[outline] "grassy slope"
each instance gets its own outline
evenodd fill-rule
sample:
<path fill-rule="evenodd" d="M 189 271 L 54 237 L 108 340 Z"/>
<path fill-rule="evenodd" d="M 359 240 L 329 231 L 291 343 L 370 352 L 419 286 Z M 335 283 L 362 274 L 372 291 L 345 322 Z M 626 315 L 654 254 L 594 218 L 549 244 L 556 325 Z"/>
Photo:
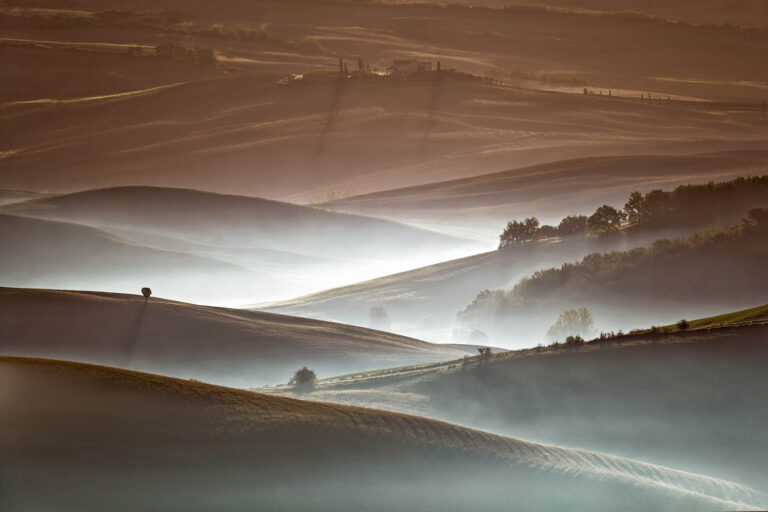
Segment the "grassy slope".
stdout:
<path fill-rule="evenodd" d="M 768 325 L 763 318 L 759 325 L 706 328 L 681 332 L 632 334 L 575 348 L 563 346 L 512 351 L 484 360 L 476 358 L 348 375 L 321 381 L 313 399 L 413 412 L 466 425 L 540 441 L 607 451 L 763 486 L 768 468 L 761 454 L 768 448 L 768 439 L 760 425 L 767 419 L 761 403 L 767 390 L 762 373 L 768 358 Z M 739 313 L 722 316 L 736 322 L 755 315 Z M 764 306 L 748 310 L 756 314 L 765 310 Z M 269 388 L 269 392 L 285 393 L 278 388 Z"/>
<path fill-rule="evenodd" d="M 768 304 L 735 312 L 698 319 L 689 322 L 690 329 L 697 329 L 726 326 L 738 324 L 753 323 L 762 323 L 768 321 Z M 666 326 L 667 329 L 673 329 L 678 328 L 677 325 Z"/>
<path fill-rule="evenodd" d="M 299 401 L 102 367 L 43 360 L 0 358 L 0 404 L 6 413 L 0 419 L 2 503 L 12 507 L 78 510 L 85 506 L 108 510 L 132 510 L 162 504 L 164 510 L 202 510 L 219 507 L 229 510 L 466 510 L 492 510 L 514 501 L 517 510 L 609 510 L 620 504 L 624 510 L 688 510 L 759 507 L 766 497 L 743 486 L 600 454 L 532 444 L 475 431 L 427 419 L 381 411 Z"/>
<path fill-rule="evenodd" d="M 253 385 L 287 381 L 294 371 L 306 364 L 322 375 L 457 357 L 463 352 L 390 333 L 308 319 L 231 309 L 199 306 L 153 298 L 145 305 L 143 299 L 134 295 L 0 288 L 0 354 L 45 357 L 113 365 L 231 385 Z"/>

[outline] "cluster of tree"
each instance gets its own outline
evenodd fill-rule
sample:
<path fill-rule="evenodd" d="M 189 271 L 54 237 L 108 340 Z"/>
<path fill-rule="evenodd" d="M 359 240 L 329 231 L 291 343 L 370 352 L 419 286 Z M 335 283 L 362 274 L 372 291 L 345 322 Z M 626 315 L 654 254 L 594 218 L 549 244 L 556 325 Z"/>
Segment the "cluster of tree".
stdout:
<path fill-rule="evenodd" d="M 499 249 L 525 242 L 545 238 L 570 236 L 576 234 L 602 236 L 618 233 L 624 224 L 634 228 L 662 227 L 696 227 L 734 220 L 748 209 L 768 205 L 768 175 L 751 177 L 741 177 L 726 182 L 679 186 L 672 191 L 653 190 L 645 194 L 636 191 L 631 193 L 622 210 L 609 205 L 599 206 L 591 216 L 573 215 L 563 218 L 558 226 L 541 225 L 536 217 L 530 217 L 520 221 L 510 221 L 501 235 Z"/>
<path fill-rule="evenodd" d="M 535 217 L 530 217 L 520 221 L 515 220 L 508 223 L 504 231 L 500 236 L 500 248 L 508 247 L 523 242 L 547 238 L 568 236 L 579 233 L 583 234 L 587 232 L 587 226 L 588 218 L 583 215 L 571 215 L 562 219 L 558 226 L 544 225 L 540 225 L 539 220 Z"/>
<path fill-rule="evenodd" d="M 768 209 L 752 209 L 741 223 L 728 228 L 715 228 L 700 232 L 686 238 L 657 240 L 652 246 L 624 251 L 590 254 L 577 263 L 565 263 L 559 268 L 552 268 L 539 271 L 517 283 L 511 290 L 484 290 L 458 315 L 465 325 L 481 325 L 492 319 L 511 318 L 510 315 L 524 314 L 541 309 L 543 304 L 564 306 L 576 300 L 588 305 L 601 304 L 607 307 L 631 308 L 633 304 L 648 304 L 660 301 L 686 303 L 721 300 L 726 297 L 734 301 L 754 301 L 768 289 L 768 235 Z"/>
<path fill-rule="evenodd" d="M 727 221 L 736 218 L 748 209 L 763 206 L 768 203 L 768 175 L 750 177 L 740 177 L 730 181 L 717 183 L 712 182 L 701 185 L 687 185 L 679 186 L 672 191 L 653 190 L 645 194 L 634 192 L 629 196 L 622 212 L 629 223 L 637 226 L 702 225 L 720 221 Z"/>
<path fill-rule="evenodd" d="M 215 65 L 217 61 L 213 51 L 209 48 L 188 48 L 170 43 L 163 43 L 155 47 L 155 53 L 158 58 L 168 59 L 182 61 L 192 62 L 203 65 Z"/>

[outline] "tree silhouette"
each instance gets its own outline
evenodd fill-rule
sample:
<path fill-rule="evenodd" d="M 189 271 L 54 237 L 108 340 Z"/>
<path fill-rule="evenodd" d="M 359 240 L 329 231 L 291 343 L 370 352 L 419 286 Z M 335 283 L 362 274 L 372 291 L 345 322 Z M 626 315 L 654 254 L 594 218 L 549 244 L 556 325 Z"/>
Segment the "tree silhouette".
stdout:
<path fill-rule="evenodd" d="M 561 220 L 558 226 L 558 235 L 561 237 L 579 233 L 585 233 L 587 230 L 587 216 L 583 215 L 569 215 Z"/>
<path fill-rule="evenodd" d="M 631 224 L 640 221 L 644 202 L 643 195 L 639 192 L 636 191 L 631 193 L 627 201 L 624 206 L 624 212 L 627 219 Z"/>
<path fill-rule="evenodd" d="M 145 299 L 145 303 L 147 302 L 152 293 L 151 289 L 148 287 L 144 287 L 141 289 L 142 295 L 143 295 Z"/>
<path fill-rule="evenodd" d="M 608 205 L 603 205 L 597 209 L 593 215 L 588 218 L 588 228 L 590 233 L 599 236 L 608 234 L 618 232 L 624 216 L 623 213 Z"/>
<path fill-rule="evenodd" d="M 305 366 L 295 372 L 293 378 L 289 381 L 289 385 L 292 385 L 297 393 L 311 393 L 316 387 L 317 376 L 314 371 Z"/>
<path fill-rule="evenodd" d="M 491 356 L 491 351 L 490 347 L 478 347 L 477 349 L 480 358 L 487 358 Z"/>
<path fill-rule="evenodd" d="M 522 242 L 532 240 L 538 235 L 539 221 L 534 217 L 530 217 L 521 222 L 516 220 L 509 222 L 505 230 L 500 236 L 500 243 L 499 248 L 507 247 Z"/>

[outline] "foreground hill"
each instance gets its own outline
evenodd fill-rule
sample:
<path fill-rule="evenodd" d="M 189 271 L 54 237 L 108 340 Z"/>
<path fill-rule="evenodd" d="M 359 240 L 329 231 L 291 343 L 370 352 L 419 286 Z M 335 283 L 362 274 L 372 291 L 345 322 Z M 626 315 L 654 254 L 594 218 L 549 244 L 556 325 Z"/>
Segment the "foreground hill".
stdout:
<path fill-rule="evenodd" d="M 206 307 L 152 298 L 147 304 L 141 296 L 104 293 L 0 288 L 0 354 L 65 359 L 117 366 L 237 386 L 254 385 L 287 381 L 296 369 L 307 364 L 321 375 L 325 375 L 459 357 L 465 352 L 393 334 L 350 326 L 300 318 L 223 308 Z"/>
<path fill-rule="evenodd" d="M 619 156 L 572 159 L 462 179 L 354 196 L 323 203 L 323 207 L 340 211 L 376 216 L 431 226 L 438 230 L 442 226 L 462 226 L 469 232 L 482 232 L 481 225 L 486 225 L 494 238 L 503 225 L 512 218 L 534 216 L 543 219 L 557 218 L 564 210 L 570 213 L 594 211 L 595 205 L 610 204 L 636 190 L 666 189 L 684 183 L 715 181 L 738 175 L 764 174 L 768 167 L 768 150 L 711 153 L 679 156 Z"/>
<path fill-rule="evenodd" d="M 300 401 L 109 368 L 46 360 L 0 358 L 0 404 L 4 413 L 0 419 L 2 506 L 9 509 L 104 510 L 131 510 L 161 507 L 165 510 L 345 510 L 498 510 L 513 504 L 516 510 L 566 510 L 571 511 L 650 510 L 755 509 L 765 504 L 766 496 L 738 484 L 601 454 L 534 444 L 484 433 L 423 418 L 375 410 Z"/>
<path fill-rule="evenodd" d="M 766 488 L 768 464 L 763 454 L 768 450 L 768 435 L 763 427 L 768 418 L 763 402 L 768 386 L 763 370 L 768 362 L 768 325 L 764 307 L 727 316 L 743 323 L 746 317 L 753 325 L 729 326 L 726 316 L 719 320 L 722 327 L 670 332 L 651 331 L 571 346 L 542 347 L 417 367 L 382 370 L 321 381 L 311 398 L 416 413 L 473 427 L 544 442 L 603 451 L 700 472 Z M 268 392 L 287 393 L 287 389 L 276 388 Z"/>

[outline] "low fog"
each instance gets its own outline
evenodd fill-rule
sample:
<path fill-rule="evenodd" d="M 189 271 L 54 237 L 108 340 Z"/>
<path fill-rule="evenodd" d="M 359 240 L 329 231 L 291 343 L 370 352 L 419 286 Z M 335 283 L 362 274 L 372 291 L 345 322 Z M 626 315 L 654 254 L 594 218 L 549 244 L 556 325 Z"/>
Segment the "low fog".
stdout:
<path fill-rule="evenodd" d="M 514 353 L 456 361 L 431 370 L 428 365 L 417 371 L 381 372 L 367 378 L 322 382 L 308 398 L 420 414 L 470 427 L 544 443 L 606 452 L 750 485 L 766 493 L 765 475 L 768 470 L 763 454 L 768 447 L 768 439 L 760 425 L 768 420 L 762 399 L 767 390 L 762 373 L 768 358 L 766 347 L 768 332 L 763 324 L 751 327 L 738 327 L 671 334 L 648 333 L 617 342 Z"/>

